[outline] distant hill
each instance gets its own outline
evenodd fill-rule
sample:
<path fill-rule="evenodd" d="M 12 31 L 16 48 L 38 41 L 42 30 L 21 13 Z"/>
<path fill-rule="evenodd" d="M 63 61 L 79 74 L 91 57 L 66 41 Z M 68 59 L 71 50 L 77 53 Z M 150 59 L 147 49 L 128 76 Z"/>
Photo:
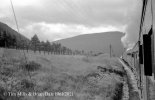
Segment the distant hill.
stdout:
<path fill-rule="evenodd" d="M 115 56 L 120 56 L 122 54 L 123 50 L 123 45 L 121 41 L 122 36 L 123 36 L 125 35 L 121 32 L 114 31 L 112 32 L 107 32 L 99 33 L 89 34 L 81 35 L 69 38 L 56 41 L 54 42 L 60 43 L 65 46 L 74 50 L 78 50 L 91 51 L 107 53 L 109 53 L 110 49 L 110 44 L 112 48 L 112 54 L 117 55 Z"/>
<path fill-rule="evenodd" d="M 0 23 L 0 33 L 2 31 L 6 31 L 8 35 L 9 34 L 13 36 L 14 35 L 16 37 L 17 41 L 24 40 L 25 41 L 29 41 L 29 39 L 19 33 L 10 27 L 8 25 L 1 22 Z"/>

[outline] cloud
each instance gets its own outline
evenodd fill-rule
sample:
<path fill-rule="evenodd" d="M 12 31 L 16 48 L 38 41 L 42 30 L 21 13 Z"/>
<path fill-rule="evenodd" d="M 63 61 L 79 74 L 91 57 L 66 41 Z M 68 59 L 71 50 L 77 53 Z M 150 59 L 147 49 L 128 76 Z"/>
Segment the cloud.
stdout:
<path fill-rule="evenodd" d="M 141 14 L 142 4 L 141 0 L 135 0 L 135 2 L 132 8 L 132 10 L 131 8 L 128 12 L 129 14 L 127 20 L 128 20 L 127 25 L 128 25 L 126 29 L 126 34 L 122 39 L 122 41 L 125 47 L 128 48 L 132 48 L 134 45 L 138 40 L 139 36 L 140 22 Z"/>
<path fill-rule="evenodd" d="M 12 0 L 13 2 L 17 17 L 20 23 L 23 19 L 28 20 L 34 22 L 40 22 L 44 21 L 48 23 L 63 23 L 82 24 L 92 25 L 111 24 L 122 24 L 126 23 L 127 12 L 131 9 L 133 5 L 135 0 L 89 0 L 21 0 Z M 4 8 L 9 8 L 10 4 L 11 3 L 7 2 L 9 4 Z M 5 0 L 7 1 L 9 0 Z"/>
<path fill-rule="evenodd" d="M 125 30 L 126 34 L 122 39 L 125 47 L 131 46 L 130 43 L 132 44 L 137 40 L 138 32 L 138 26 L 140 22 L 139 19 L 140 19 L 141 5 L 141 0 L 12 0 L 13 2 L 19 26 L 22 34 L 26 34 L 29 38 L 36 33 L 42 40 L 46 40 L 46 38 L 50 40 L 54 40 L 68 37 L 82 34 L 87 33 L 100 32 L 114 30 L 119 30 L 124 32 Z M 1 14 L 0 20 L 5 23 L 14 28 L 15 28 L 15 24 L 11 7 L 10 2 L 9 0 L 1 0 L 0 3 L 0 16 Z"/>
<path fill-rule="evenodd" d="M 60 39 L 67 38 L 75 36 L 82 34 L 88 34 L 101 32 L 114 31 L 125 31 L 125 28 L 127 27 L 121 26 L 117 27 L 111 26 L 105 26 L 95 27 L 91 27 L 83 25 L 74 24 L 70 24 L 54 23 L 56 24 L 42 22 L 40 23 L 34 23 L 25 27 L 22 29 L 20 29 L 22 34 L 25 35 L 30 38 L 35 34 L 37 34 L 41 40 L 45 41 L 47 40 L 51 41 Z"/>

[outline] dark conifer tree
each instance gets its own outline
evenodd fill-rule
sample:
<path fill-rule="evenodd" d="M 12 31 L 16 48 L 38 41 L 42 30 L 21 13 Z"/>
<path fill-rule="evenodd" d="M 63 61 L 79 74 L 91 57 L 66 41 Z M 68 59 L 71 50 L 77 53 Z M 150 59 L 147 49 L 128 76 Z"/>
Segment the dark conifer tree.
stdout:
<path fill-rule="evenodd" d="M 0 33 L 0 47 L 5 47 L 4 38 L 4 34 L 2 30 Z"/>
<path fill-rule="evenodd" d="M 34 51 L 35 53 L 38 48 L 40 43 L 40 41 L 37 35 L 35 34 L 31 39 L 31 47 Z"/>
<path fill-rule="evenodd" d="M 47 40 L 45 44 L 45 49 L 48 53 L 48 55 L 51 50 L 51 45 L 49 41 Z"/>

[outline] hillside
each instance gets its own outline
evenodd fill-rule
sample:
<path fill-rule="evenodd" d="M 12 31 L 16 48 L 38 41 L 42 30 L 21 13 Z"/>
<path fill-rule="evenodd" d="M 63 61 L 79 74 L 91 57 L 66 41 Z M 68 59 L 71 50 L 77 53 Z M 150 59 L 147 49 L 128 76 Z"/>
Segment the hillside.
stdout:
<path fill-rule="evenodd" d="M 70 38 L 59 40 L 54 42 L 62 43 L 61 44 L 69 48 L 73 49 L 89 51 L 94 51 L 98 52 L 109 53 L 110 49 L 110 45 L 111 43 L 112 50 L 112 54 L 117 55 L 115 56 L 120 56 L 122 54 L 123 50 L 123 46 L 121 40 L 121 38 L 124 34 L 120 32 L 106 32 L 102 33 L 98 33 L 90 34 L 81 35 Z"/>
<path fill-rule="evenodd" d="M 16 37 L 17 41 L 24 40 L 25 41 L 29 41 L 29 39 L 19 33 L 10 27 L 8 25 L 1 22 L 0 23 L 0 33 L 2 31 L 6 31 L 7 33 L 8 34 L 9 34 Z"/>

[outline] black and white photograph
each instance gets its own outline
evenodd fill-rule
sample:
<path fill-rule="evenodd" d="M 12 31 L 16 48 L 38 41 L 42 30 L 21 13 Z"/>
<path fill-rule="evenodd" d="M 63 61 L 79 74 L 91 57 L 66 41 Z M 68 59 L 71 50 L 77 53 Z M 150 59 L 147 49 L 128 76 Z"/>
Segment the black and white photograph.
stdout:
<path fill-rule="evenodd" d="M 155 31 L 155 0 L 0 0 L 0 100 L 155 100 L 155 41 L 154 37 Z"/>

